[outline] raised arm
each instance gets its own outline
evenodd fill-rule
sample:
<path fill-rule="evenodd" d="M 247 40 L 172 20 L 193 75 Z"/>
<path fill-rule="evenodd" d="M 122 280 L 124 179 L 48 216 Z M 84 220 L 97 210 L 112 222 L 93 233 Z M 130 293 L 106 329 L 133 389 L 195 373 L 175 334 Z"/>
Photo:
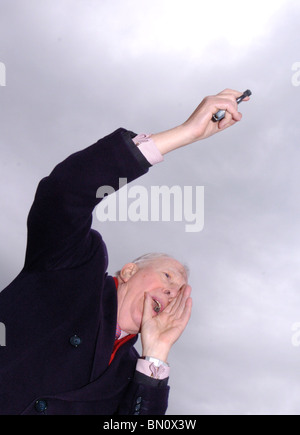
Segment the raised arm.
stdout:
<path fill-rule="evenodd" d="M 28 227 L 27 246 L 25 264 L 26 268 L 40 268 L 55 269 L 72 267 L 85 261 L 92 256 L 97 248 L 100 235 L 91 229 L 93 208 L 101 201 L 96 195 L 98 188 L 105 185 L 110 186 L 116 191 L 119 187 L 119 178 L 126 178 L 129 182 L 146 173 L 151 165 L 139 151 L 131 139 L 137 135 L 124 129 L 118 129 L 113 133 L 103 138 L 93 145 L 83 150 L 73 154 L 56 166 L 49 176 L 40 181 L 28 218 Z"/>
<path fill-rule="evenodd" d="M 51 174 L 40 182 L 28 219 L 28 234 L 25 267 L 39 267 L 56 268 L 73 266 L 85 260 L 87 255 L 91 255 L 95 247 L 96 234 L 91 231 L 92 215 L 93 209 L 101 200 L 95 196 L 98 188 L 104 185 L 110 186 L 116 191 L 119 187 L 119 178 L 125 178 L 129 182 L 146 173 L 151 165 L 131 140 L 137 135 L 124 129 L 118 130 L 89 147 L 72 155 L 55 167 Z M 234 124 L 241 119 L 242 115 L 238 112 L 236 98 L 240 96 L 241 92 L 227 89 L 214 96 L 206 97 L 187 120 L 182 124 L 172 129 L 151 135 L 155 145 L 162 155 L 181 147 L 206 138 Z M 211 121 L 212 115 L 221 109 L 226 110 L 226 116 L 222 121 L 215 123 Z"/>

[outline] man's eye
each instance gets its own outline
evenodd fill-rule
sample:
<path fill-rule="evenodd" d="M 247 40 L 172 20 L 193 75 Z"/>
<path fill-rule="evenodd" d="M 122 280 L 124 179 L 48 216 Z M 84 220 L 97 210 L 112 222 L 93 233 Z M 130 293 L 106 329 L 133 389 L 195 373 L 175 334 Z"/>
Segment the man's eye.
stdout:
<path fill-rule="evenodd" d="M 170 278 L 170 275 L 168 273 L 164 272 L 165 276 L 168 278 Z"/>

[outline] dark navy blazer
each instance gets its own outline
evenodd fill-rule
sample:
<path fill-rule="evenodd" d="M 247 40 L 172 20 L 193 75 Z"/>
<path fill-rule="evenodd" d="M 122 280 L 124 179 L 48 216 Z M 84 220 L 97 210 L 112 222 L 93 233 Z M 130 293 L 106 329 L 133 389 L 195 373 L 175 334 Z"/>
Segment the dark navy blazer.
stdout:
<path fill-rule="evenodd" d="M 28 237 L 24 268 L 12 283 L 0 293 L 0 321 L 6 326 L 6 346 L 0 347 L 0 414 L 107 414 L 164 414 L 167 408 L 169 389 L 165 382 L 156 381 L 135 371 L 138 354 L 133 346 L 137 339 L 137 335 L 121 346 L 110 365 L 116 327 L 117 307 L 116 289 L 113 278 L 107 274 L 108 258 L 106 247 L 100 234 L 91 228 L 93 210 L 100 200 L 96 196 L 97 189 L 104 185 L 112 186 L 116 191 L 119 187 L 119 178 L 126 178 L 129 182 L 146 173 L 151 166 L 132 141 L 135 134 L 124 129 L 119 129 L 95 144 L 72 155 L 55 167 L 51 174 L 40 182 L 28 218 Z"/>

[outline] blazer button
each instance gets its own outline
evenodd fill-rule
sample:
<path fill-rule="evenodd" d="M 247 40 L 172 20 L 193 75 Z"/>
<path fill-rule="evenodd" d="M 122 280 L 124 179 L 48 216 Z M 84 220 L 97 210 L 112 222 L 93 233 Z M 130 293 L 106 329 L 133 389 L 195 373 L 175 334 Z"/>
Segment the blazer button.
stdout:
<path fill-rule="evenodd" d="M 47 400 L 40 399 L 35 402 L 35 408 L 37 412 L 43 412 L 47 409 L 48 405 L 46 401 Z"/>
<path fill-rule="evenodd" d="M 71 345 L 75 347 L 78 347 L 82 342 L 82 340 L 76 335 L 75 335 L 71 337 L 70 340 L 69 339 Z"/>

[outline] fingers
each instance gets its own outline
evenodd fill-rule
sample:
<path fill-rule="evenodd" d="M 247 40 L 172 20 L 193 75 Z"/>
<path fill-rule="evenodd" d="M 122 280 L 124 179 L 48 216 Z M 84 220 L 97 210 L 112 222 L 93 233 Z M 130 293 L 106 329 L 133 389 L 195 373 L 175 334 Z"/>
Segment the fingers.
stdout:
<path fill-rule="evenodd" d="M 150 295 L 146 292 L 144 294 L 144 305 L 143 309 L 142 322 L 144 322 L 152 318 L 152 313 L 153 315 L 152 308 L 152 299 Z"/>
<path fill-rule="evenodd" d="M 219 122 L 219 129 L 223 129 L 232 125 L 236 122 L 240 121 L 242 118 L 242 114 L 238 110 L 238 105 L 236 99 L 242 95 L 242 92 L 229 89 L 225 89 L 225 90 L 219 93 L 216 97 L 224 98 L 224 102 L 220 102 L 220 105 L 227 104 L 227 108 L 221 108 L 226 111 L 225 118 Z M 242 100 L 246 102 L 249 101 L 250 97 L 247 97 Z"/>
<path fill-rule="evenodd" d="M 189 286 L 185 286 L 185 287 L 182 291 L 181 299 L 177 309 L 176 313 L 178 317 L 182 321 L 184 325 L 186 325 L 189 319 L 191 314 L 192 304 L 192 300 L 190 296 L 191 294 L 191 287 Z"/>
<path fill-rule="evenodd" d="M 220 121 L 219 120 L 218 127 L 221 131 L 222 130 L 231 126 L 242 119 L 242 114 L 239 113 L 240 117 L 238 121 L 234 119 L 233 118 L 230 112 L 226 111 L 225 113 L 225 117 Z"/>
<path fill-rule="evenodd" d="M 180 319 L 183 314 L 187 309 L 190 310 L 191 298 L 190 299 L 191 291 L 191 287 L 188 285 L 184 285 L 180 290 L 177 295 L 169 304 L 165 309 L 164 312 L 169 314 L 178 319 Z"/>
<path fill-rule="evenodd" d="M 171 308 L 170 314 L 170 318 L 173 318 L 175 323 L 174 324 L 177 328 L 177 336 L 176 340 L 177 340 L 187 325 L 191 315 L 192 305 L 192 300 L 190 296 L 191 292 L 191 287 L 187 285 L 182 288 L 176 298 L 175 298 L 173 306 Z"/>
<path fill-rule="evenodd" d="M 182 124 L 184 135 L 183 143 L 184 145 L 198 141 L 209 137 L 228 127 L 229 127 L 242 119 L 241 113 L 239 113 L 238 108 L 237 98 L 244 94 L 240 91 L 226 89 L 216 95 L 205 97 L 189 118 Z M 212 117 L 220 110 L 225 110 L 225 118 L 216 123 L 212 121 Z M 246 97 L 243 101 L 248 101 L 250 97 Z"/>
<path fill-rule="evenodd" d="M 192 300 L 190 296 L 191 292 L 191 286 L 183 286 L 176 296 L 163 311 L 156 315 L 153 315 L 152 300 L 151 296 L 145 293 L 144 306 L 141 329 L 141 338 L 143 350 L 143 354 L 155 356 L 166 362 L 169 351 L 173 345 L 181 335 L 187 325 L 190 318 L 192 306 Z"/>
<path fill-rule="evenodd" d="M 243 94 L 244 93 L 237 90 L 235 90 L 228 88 L 225 89 L 217 94 L 217 96 L 229 96 L 229 97 L 233 96 L 235 100 Z"/>
<path fill-rule="evenodd" d="M 230 116 L 233 120 L 238 121 L 241 119 L 241 115 L 238 111 L 238 105 L 235 99 L 226 97 L 227 98 L 220 97 L 216 97 L 213 102 L 214 105 L 211 110 L 212 110 L 213 114 L 219 111 L 220 110 L 225 110 L 225 117 L 230 115 Z"/>
<path fill-rule="evenodd" d="M 174 315 L 174 316 L 177 320 L 179 322 L 178 326 L 180 327 L 181 331 L 182 332 L 185 328 L 190 318 L 191 314 L 192 304 L 192 300 L 190 296 L 191 292 L 191 287 L 189 286 L 185 286 L 185 288 L 183 288 L 178 296 L 178 300 L 173 309 L 175 310 Z"/>

